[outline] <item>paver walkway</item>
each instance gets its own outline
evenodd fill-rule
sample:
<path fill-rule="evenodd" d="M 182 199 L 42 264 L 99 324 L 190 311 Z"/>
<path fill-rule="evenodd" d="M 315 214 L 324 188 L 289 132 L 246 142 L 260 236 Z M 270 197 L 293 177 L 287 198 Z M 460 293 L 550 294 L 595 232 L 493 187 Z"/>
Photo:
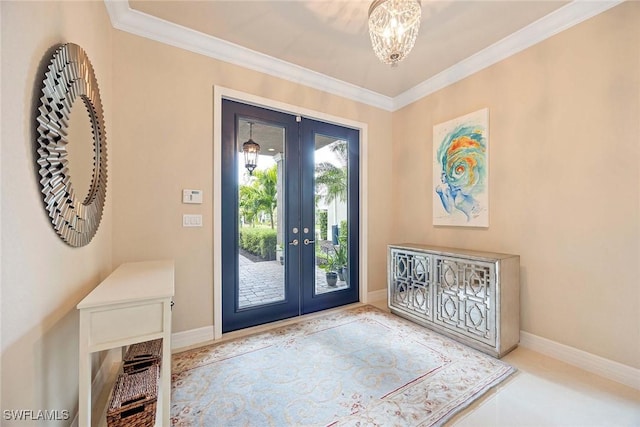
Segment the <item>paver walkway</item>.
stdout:
<path fill-rule="evenodd" d="M 239 254 L 239 307 L 242 308 L 275 302 L 284 299 L 284 266 L 277 261 L 272 261 L 254 262 Z M 335 287 L 328 286 L 326 280 L 324 271 L 316 267 L 316 293 L 324 293 L 346 288 L 347 286 L 346 281 L 339 281 Z"/>

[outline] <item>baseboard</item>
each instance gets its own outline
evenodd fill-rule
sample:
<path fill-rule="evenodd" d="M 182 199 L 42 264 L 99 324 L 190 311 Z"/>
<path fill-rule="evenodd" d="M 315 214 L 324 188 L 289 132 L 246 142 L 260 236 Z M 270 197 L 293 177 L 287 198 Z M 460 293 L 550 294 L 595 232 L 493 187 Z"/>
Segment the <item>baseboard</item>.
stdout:
<path fill-rule="evenodd" d="M 520 345 L 527 348 L 580 368 L 603 377 L 623 384 L 636 389 L 640 390 L 640 369 L 635 368 L 586 352 L 521 330 L 520 335 Z"/>
<path fill-rule="evenodd" d="M 367 299 L 366 303 L 370 303 L 385 300 L 387 299 L 387 289 L 380 289 L 382 290 L 372 291 L 367 293 Z"/>
<path fill-rule="evenodd" d="M 115 348 L 110 350 L 109 350 L 98 371 L 92 382 L 91 393 L 92 401 L 91 406 L 95 408 L 98 399 L 104 396 L 102 394 L 106 386 L 111 385 L 115 382 L 115 378 L 118 372 L 120 364 L 122 360 L 121 348 Z M 78 413 L 76 413 L 69 427 L 79 427 Z"/>
<path fill-rule="evenodd" d="M 173 333 L 172 336 L 171 346 L 172 350 L 184 348 L 214 340 L 214 326 L 212 325 L 195 329 Z"/>

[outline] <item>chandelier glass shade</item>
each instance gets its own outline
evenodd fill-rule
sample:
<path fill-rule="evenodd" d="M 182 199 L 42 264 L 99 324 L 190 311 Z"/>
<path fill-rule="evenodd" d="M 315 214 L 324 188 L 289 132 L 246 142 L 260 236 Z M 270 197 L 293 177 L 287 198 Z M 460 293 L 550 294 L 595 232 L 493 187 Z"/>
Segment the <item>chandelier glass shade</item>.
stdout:
<path fill-rule="evenodd" d="M 384 63 L 394 66 L 408 55 L 415 43 L 419 31 L 421 16 L 421 5 L 419 0 L 374 0 L 370 6 L 368 16 L 369 32 L 373 49 L 378 58 Z"/>

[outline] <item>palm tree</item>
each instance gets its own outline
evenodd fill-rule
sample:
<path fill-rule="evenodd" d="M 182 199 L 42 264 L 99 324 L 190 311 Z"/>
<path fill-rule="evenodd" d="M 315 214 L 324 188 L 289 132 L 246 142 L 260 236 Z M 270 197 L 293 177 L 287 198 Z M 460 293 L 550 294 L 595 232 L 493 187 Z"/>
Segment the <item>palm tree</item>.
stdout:
<path fill-rule="evenodd" d="M 316 165 L 315 173 L 316 175 L 315 180 L 317 193 L 321 194 L 326 204 L 330 204 L 335 200 L 346 201 L 348 192 L 347 185 L 347 165 L 348 157 L 346 141 L 341 140 L 331 144 L 330 149 L 336 156 L 340 164 L 338 166 L 329 162 L 322 162 Z"/>
<path fill-rule="evenodd" d="M 255 220 L 262 211 L 269 216 L 271 228 L 274 229 L 274 212 L 277 206 L 277 164 L 268 169 L 255 171 L 249 185 L 241 185 L 239 189 L 239 201 L 240 215 L 248 222 L 255 226 Z"/>
<path fill-rule="evenodd" d="M 333 162 L 322 162 L 317 164 L 315 170 L 316 198 L 316 207 L 319 200 L 322 198 L 327 205 L 333 204 L 334 222 L 338 219 L 338 202 L 346 202 L 348 194 L 348 154 L 346 141 L 342 140 L 338 140 L 328 146 L 338 161 Z M 332 224 L 332 230 L 337 225 Z"/>
<path fill-rule="evenodd" d="M 271 228 L 274 229 L 274 212 L 277 206 L 277 165 L 274 165 L 268 169 L 255 171 L 254 175 L 255 177 L 254 186 L 256 186 L 258 190 L 258 199 L 261 210 L 268 214 L 270 221 Z"/>
<path fill-rule="evenodd" d="M 255 186 L 241 185 L 239 189 L 239 212 L 241 217 L 245 221 L 255 227 L 255 221 L 260 211 L 260 207 L 258 201 L 259 197 L 257 189 Z"/>

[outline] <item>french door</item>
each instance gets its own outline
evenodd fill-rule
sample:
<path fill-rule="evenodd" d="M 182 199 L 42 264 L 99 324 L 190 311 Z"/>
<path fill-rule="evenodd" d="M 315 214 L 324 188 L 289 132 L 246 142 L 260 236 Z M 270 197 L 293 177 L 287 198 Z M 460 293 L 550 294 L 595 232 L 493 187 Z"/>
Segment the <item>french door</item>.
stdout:
<path fill-rule="evenodd" d="M 358 272 L 359 208 L 359 131 L 352 129 L 223 99 L 222 113 L 222 331 L 227 332 L 355 302 L 359 299 Z M 256 164 L 246 159 L 243 147 L 248 140 L 260 146 Z"/>

